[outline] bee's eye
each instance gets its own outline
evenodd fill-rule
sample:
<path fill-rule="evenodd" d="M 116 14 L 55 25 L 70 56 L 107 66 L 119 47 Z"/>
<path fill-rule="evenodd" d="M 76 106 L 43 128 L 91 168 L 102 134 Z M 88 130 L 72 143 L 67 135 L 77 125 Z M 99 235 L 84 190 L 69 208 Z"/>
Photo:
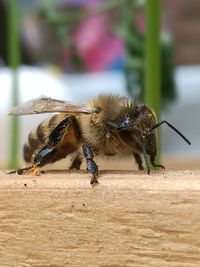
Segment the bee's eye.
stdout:
<path fill-rule="evenodd" d="M 103 110 L 99 107 L 97 107 L 96 109 L 95 107 L 94 113 L 98 114 L 99 113 Z"/>

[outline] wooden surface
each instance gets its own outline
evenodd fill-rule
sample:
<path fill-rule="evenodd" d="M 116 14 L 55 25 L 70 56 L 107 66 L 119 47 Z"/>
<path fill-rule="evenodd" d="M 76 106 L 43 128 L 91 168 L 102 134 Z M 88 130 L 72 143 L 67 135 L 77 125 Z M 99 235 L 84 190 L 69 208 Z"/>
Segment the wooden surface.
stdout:
<path fill-rule="evenodd" d="M 7 175 L 5 171 L 0 171 L 0 266 L 13 267 L 17 266 L 54 267 L 77 266 L 122 267 L 136 266 L 169 267 L 189 267 L 200 266 L 200 170 L 190 171 L 178 171 L 153 172 L 149 177 L 142 172 L 132 171 L 102 171 L 98 186 L 91 188 L 88 176 L 84 171 L 75 172 L 51 171 L 39 177 L 27 176 Z"/>

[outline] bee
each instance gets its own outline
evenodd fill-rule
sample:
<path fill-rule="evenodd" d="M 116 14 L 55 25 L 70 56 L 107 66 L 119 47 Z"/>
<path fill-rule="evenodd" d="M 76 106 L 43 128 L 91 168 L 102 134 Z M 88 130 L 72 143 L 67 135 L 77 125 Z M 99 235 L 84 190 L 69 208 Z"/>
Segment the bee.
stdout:
<path fill-rule="evenodd" d="M 156 164 L 155 162 L 157 151 L 156 130 L 161 124 L 165 123 L 184 139 L 189 144 L 191 144 L 189 140 L 173 126 L 169 122 L 165 121 L 157 122 L 155 113 L 152 108 L 146 105 L 137 103 L 126 98 L 112 95 L 101 95 L 84 105 L 80 105 L 65 101 L 54 99 L 47 97 L 42 97 L 30 100 L 21 105 L 14 108 L 10 111 L 9 115 L 24 115 L 44 113 L 58 113 L 40 123 L 28 136 L 28 142 L 24 145 L 23 150 L 24 160 L 31 165 L 11 172 L 15 172 L 21 174 L 25 171 L 33 172 L 35 175 L 39 175 L 42 167 L 73 154 L 74 156 L 70 169 L 74 168 L 79 169 L 84 158 L 87 164 L 87 171 L 92 174 L 90 183 L 94 184 L 98 183 L 98 168 L 93 156 L 102 155 L 110 156 L 131 154 L 135 159 L 139 170 L 144 170 L 142 155 L 143 155 L 147 174 L 150 174 L 150 163 L 155 167 L 164 169 L 164 165 Z"/>

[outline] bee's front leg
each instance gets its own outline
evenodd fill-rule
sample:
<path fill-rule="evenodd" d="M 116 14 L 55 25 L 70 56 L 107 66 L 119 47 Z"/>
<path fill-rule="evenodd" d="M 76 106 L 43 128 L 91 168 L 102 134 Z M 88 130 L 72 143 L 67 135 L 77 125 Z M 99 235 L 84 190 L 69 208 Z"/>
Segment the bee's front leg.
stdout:
<path fill-rule="evenodd" d="M 144 170 L 144 168 L 142 163 L 142 159 L 139 153 L 136 152 L 132 152 L 133 155 L 138 166 L 139 171 L 140 170 Z"/>
<path fill-rule="evenodd" d="M 98 175 L 98 167 L 94 160 L 93 159 L 93 153 L 90 147 L 88 146 L 90 145 L 84 144 L 82 147 L 84 157 L 86 158 L 87 162 L 87 168 L 88 172 L 92 173 L 93 177 L 92 177 L 90 182 L 92 186 L 93 185 L 94 185 L 98 183 L 97 177 Z"/>
<path fill-rule="evenodd" d="M 158 168 L 165 170 L 165 166 L 160 164 L 156 164 L 155 161 L 155 156 L 152 156 L 151 154 L 150 159 L 151 163 L 153 167 Z"/>
<path fill-rule="evenodd" d="M 147 173 L 149 176 L 150 174 L 150 168 L 149 159 L 147 154 L 146 149 L 144 145 L 141 145 L 141 146 L 143 150 L 144 159 L 146 167 Z"/>

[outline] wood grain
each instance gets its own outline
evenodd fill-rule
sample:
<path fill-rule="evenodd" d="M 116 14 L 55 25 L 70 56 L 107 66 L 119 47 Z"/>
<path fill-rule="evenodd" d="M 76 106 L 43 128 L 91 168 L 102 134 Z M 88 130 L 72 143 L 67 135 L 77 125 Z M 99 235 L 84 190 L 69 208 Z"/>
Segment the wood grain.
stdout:
<path fill-rule="evenodd" d="M 88 175 L 84 171 L 74 172 L 50 171 L 40 177 L 28 176 L 7 175 L 5 171 L 0 171 L 0 266 L 27 266 L 47 267 L 82 266 L 117 267 L 141 266 L 164 267 L 189 267 L 200 266 L 200 171 L 177 171 L 153 172 L 150 177 L 141 172 L 119 171 L 102 171 L 98 186 L 91 188 Z"/>

